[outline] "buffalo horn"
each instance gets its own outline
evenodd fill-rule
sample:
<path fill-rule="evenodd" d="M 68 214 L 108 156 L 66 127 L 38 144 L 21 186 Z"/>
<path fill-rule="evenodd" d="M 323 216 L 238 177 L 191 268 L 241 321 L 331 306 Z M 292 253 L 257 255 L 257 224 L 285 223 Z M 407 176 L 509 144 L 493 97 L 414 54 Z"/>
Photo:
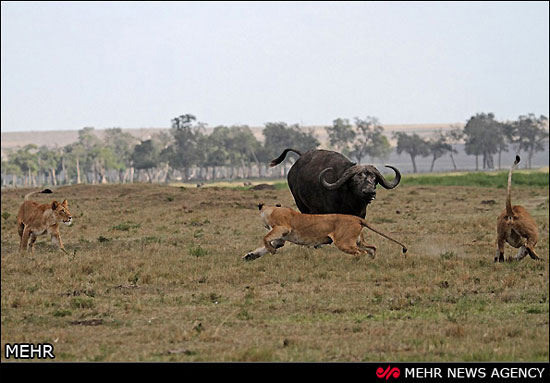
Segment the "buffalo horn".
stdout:
<path fill-rule="evenodd" d="M 390 168 L 395 171 L 395 178 L 390 182 L 386 180 L 378 170 L 378 169 L 373 166 L 369 165 L 356 165 L 347 169 L 342 175 L 336 182 L 332 183 L 327 182 L 323 177 L 324 173 L 328 171 L 334 170 L 330 167 L 323 170 L 319 175 L 319 179 L 321 183 L 326 189 L 331 190 L 335 190 L 342 186 L 346 182 L 352 177 L 359 172 L 366 168 L 372 172 L 376 175 L 377 181 L 381 186 L 387 189 L 393 189 L 400 183 L 401 175 L 398 169 L 390 165 L 384 165 Z"/>
<path fill-rule="evenodd" d="M 396 187 L 399 183 L 401 178 L 401 175 L 398 169 L 390 165 L 384 165 L 387 167 L 392 169 L 395 173 L 395 178 L 390 182 L 387 181 L 378 170 L 373 166 L 372 165 L 371 169 L 375 174 L 377 178 L 378 183 L 383 187 L 386 189 L 392 189 Z"/>
<path fill-rule="evenodd" d="M 326 189 L 331 190 L 335 190 L 340 187 L 354 175 L 359 172 L 360 172 L 362 167 L 355 165 L 348 168 L 336 182 L 332 183 L 327 182 L 323 177 L 324 173 L 328 171 L 332 171 L 334 169 L 330 167 L 323 170 L 319 175 L 319 179 L 321 183 Z"/>

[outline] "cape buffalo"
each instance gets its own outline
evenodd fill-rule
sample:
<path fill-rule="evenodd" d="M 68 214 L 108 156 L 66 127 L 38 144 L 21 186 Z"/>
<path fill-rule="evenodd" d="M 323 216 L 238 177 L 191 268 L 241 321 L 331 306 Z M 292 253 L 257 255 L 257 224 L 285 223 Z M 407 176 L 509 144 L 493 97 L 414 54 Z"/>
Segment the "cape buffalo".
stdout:
<path fill-rule="evenodd" d="M 402 175 L 394 166 L 385 165 L 395 171 L 395 177 L 391 182 L 387 181 L 373 165 L 358 165 L 339 153 L 326 150 L 310 150 L 304 153 L 288 148 L 279 157 L 271 161 L 270 166 L 274 166 L 282 162 L 289 150 L 301 156 L 291 168 L 288 174 L 288 183 L 298 208 L 302 213 L 311 214 L 329 214 L 334 213 L 355 215 L 365 219 L 367 205 L 376 197 L 376 185 L 378 184 L 387 189 L 394 189 L 399 183 Z"/>

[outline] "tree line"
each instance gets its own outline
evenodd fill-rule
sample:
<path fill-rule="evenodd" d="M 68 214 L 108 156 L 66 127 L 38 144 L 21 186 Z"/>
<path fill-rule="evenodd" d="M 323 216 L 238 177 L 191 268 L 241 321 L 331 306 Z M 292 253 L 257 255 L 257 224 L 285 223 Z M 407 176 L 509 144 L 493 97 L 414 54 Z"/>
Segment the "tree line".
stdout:
<path fill-rule="evenodd" d="M 527 167 L 531 168 L 532 159 L 534 154 L 539 151 L 543 151 L 549 135 L 547 130 L 548 118 L 542 115 L 538 117 L 533 114 L 523 115 L 514 121 L 501 122 L 495 119 L 494 113 L 479 113 L 468 120 L 464 128 L 456 127 L 444 133 L 440 130 L 432 137 L 428 139 L 423 139 L 416 134 L 408 135 L 402 132 L 397 132 L 393 135 L 397 140 L 397 146 L 396 150 L 398 154 L 405 153 L 410 156 L 414 172 L 418 172 L 415 161 L 418 156 L 425 157 L 431 156 L 432 160 L 430 172 L 432 171 L 436 160 L 446 154 L 450 155 L 455 170 L 458 170 L 452 154 L 458 153 L 454 145 L 464 141 L 464 149 L 466 154 L 475 156 L 476 164 L 476 170 L 480 169 L 479 163 L 481 158 L 483 169 L 495 169 L 494 155 L 498 155 L 498 169 L 500 169 L 502 153 L 509 151 L 511 144 L 518 155 L 521 151 L 527 154 Z"/>
<path fill-rule="evenodd" d="M 170 131 L 162 131 L 145 140 L 141 140 L 119 128 L 106 129 L 103 139 L 97 138 L 94 127 L 86 127 L 78 131 L 78 141 L 62 147 L 51 148 L 31 144 L 9 152 L 2 162 L 2 186 L 29 186 L 89 183 L 93 184 L 143 182 L 201 181 L 223 179 L 276 178 L 284 177 L 294 160 L 289 161 L 283 166 L 269 169 L 268 162 L 289 147 L 302 151 L 318 148 L 321 144 L 312 129 L 305 129 L 296 124 L 290 125 L 284 122 L 267 122 L 262 131 L 264 140 L 260 143 L 248 125 L 215 126 L 210 134 L 206 134 L 206 123 L 198 122 L 193 114 L 184 114 L 172 119 Z M 483 169 L 494 169 L 494 155 L 498 155 L 498 167 L 500 168 L 501 153 L 509 150 L 511 145 L 519 152 L 526 152 L 529 168 L 534 153 L 543 150 L 548 136 L 547 117 L 528 114 L 510 122 L 498 122 L 492 113 L 481 113 L 471 117 L 463 128 L 457 126 L 446 132 L 438 131 L 431 137 L 424 138 L 415 133 L 394 132 L 393 137 L 397 143 L 396 150 L 398 154 L 405 153 L 409 155 L 416 173 L 416 157 L 432 157 L 431 172 L 437 159 L 448 154 L 457 170 L 453 155 L 457 153 L 455 145 L 464 142 L 466 154 L 476 156 L 476 171 L 481 160 Z M 386 160 L 393 150 L 381 124 L 375 116 L 352 120 L 337 117 L 326 129 L 330 148 L 339 151 L 358 163 L 375 159 Z"/>

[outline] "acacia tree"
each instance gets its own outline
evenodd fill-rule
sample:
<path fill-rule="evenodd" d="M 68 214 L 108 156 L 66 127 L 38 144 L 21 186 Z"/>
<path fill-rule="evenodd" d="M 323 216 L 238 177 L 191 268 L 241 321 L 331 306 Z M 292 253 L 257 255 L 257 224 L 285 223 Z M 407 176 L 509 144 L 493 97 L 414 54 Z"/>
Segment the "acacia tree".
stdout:
<path fill-rule="evenodd" d="M 37 158 L 39 171 L 46 176 L 46 178 L 50 179 L 50 183 L 55 186 L 57 185 L 57 177 L 56 173 L 61 163 L 61 155 L 59 151 L 55 149 L 50 149 L 45 146 L 41 146 L 38 150 L 37 154 Z"/>
<path fill-rule="evenodd" d="M 498 152 L 503 143 L 504 131 L 501 123 L 495 120 L 493 113 L 479 113 L 470 118 L 464 128 L 465 142 L 465 153 L 471 155 L 476 155 L 476 170 L 479 170 L 478 158 L 481 154 L 483 157 L 483 169 L 490 169 L 494 168 L 494 164 L 493 155 Z"/>
<path fill-rule="evenodd" d="M 14 153 L 8 153 L 8 160 L 2 160 L 1 163 L 2 182 L 2 186 L 12 185 L 13 187 L 17 186 L 17 176 L 22 175 L 22 171 L 20 167 L 15 164 L 12 159 Z M 11 175 L 11 180 L 12 181 L 8 180 L 8 175 Z"/>
<path fill-rule="evenodd" d="M 276 123 L 266 123 L 262 132 L 265 138 L 264 142 L 263 149 L 258 151 L 258 159 L 264 163 L 279 156 L 285 148 L 292 148 L 302 152 L 317 148 L 320 144 L 312 129 L 305 131 L 297 124 L 288 126 L 285 122 L 278 122 Z M 287 166 L 282 166 L 284 177 L 288 170 Z M 293 161 L 294 154 L 291 152 L 291 161 Z"/>
<path fill-rule="evenodd" d="M 170 159 L 168 154 L 170 153 L 169 149 L 173 144 L 173 136 L 168 132 L 161 131 L 151 136 L 151 139 L 160 151 L 158 160 L 157 169 L 155 173 L 155 178 L 161 182 L 167 182 L 171 169 L 169 161 Z M 133 167 L 130 168 L 132 171 Z"/>
<path fill-rule="evenodd" d="M 33 176 L 34 172 L 37 172 L 39 168 L 38 163 L 38 157 L 36 154 L 37 146 L 33 144 L 28 144 L 22 148 L 17 150 L 14 155 L 13 159 L 13 163 L 20 168 L 22 173 L 25 174 L 24 186 L 35 186 L 36 182 Z"/>
<path fill-rule="evenodd" d="M 324 127 L 328 135 L 330 146 L 334 148 L 338 151 L 346 155 L 350 153 L 351 149 L 351 145 L 355 138 L 357 134 L 349 120 L 349 119 L 338 118 L 333 121 L 332 126 Z"/>
<path fill-rule="evenodd" d="M 100 145 L 96 145 L 91 152 L 90 155 L 93 159 L 94 163 L 94 171 L 98 174 L 99 182 L 103 184 L 107 183 L 106 173 L 107 169 L 111 169 L 120 172 L 121 169 L 123 169 L 124 165 L 121 159 L 115 154 L 113 150 L 110 146 Z"/>
<path fill-rule="evenodd" d="M 265 138 L 263 155 L 266 156 L 266 160 L 272 159 L 280 155 L 283 150 L 287 148 L 292 148 L 301 151 L 306 151 L 317 148 L 320 144 L 313 130 L 304 131 L 298 124 L 290 125 L 290 126 L 283 122 L 269 123 L 265 123 L 265 127 L 262 132 Z"/>
<path fill-rule="evenodd" d="M 97 159 L 98 151 L 98 147 L 102 146 L 102 142 L 95 134 L 95 129 L 92 127 L 85 127 L 78 131 L 78 139 L 77 143 L 79 144 L 78 151 L 79 157 L 77 157 L 79 173 L 81 169 L 89 183 L 88 174 L 92 174 L 91 182 L 96 183 L 100 177 L 98 175 L 99 172 Z"/>
<path fill-rule="evenodd" d="M 451 147 L 449 154 L 453 164 L 454 169 L 456 172 L 457 168 L 456 163 L 453 154 L 457 154 L 459 152 L 455 149 L 454 145 L 455 145 L 463 141 L 464 135 L 463 129 L 459 126 L 453 125 L 450 131 L 445 133 L 446 138 L 446 142 L 448 142 Z"/>
<path fill-rule="evenodd" d="M 497 137 L 495 138 L 497 146 L 498 154 L 498 169 L 501 169 L 501 161 L 503 152 L 508 152 L 509 148 L 508 144 L 512 142 L 513 126 L 509 123 L 500 123 L 498 126 L 499 132 Z"/>
<path fill-rule="evenodd" d="M 531 168 L 532 157 L 536 152 L 545 150 L 545 141 L 547 141 L 549 134 L 546 128 L 548 125 L 548 118 L 543 115 L 536 117 L 532 112 L 531 114 L 519 116 L 518 120 L 512 123 L 510 130 L 511 141 L 517 145 L 517 153 L 523 150 L 527 152 L 528 158 L 527 164 L 528 168 Z"/>
<path fill-rule="evenodd" d="M 240 126 L 232 126 L 229 130 L 229 139 L 228 146 L 232 163 L 236 165 L 238 164 L 242 166 L 244 173 L 244 169 L 248 169 L 247 178 L 250 177 L 252 164 L 255 163 L 259 166 L 259 162 L 256 154 L 261 146 L 260 142 L 256 138 L 249 127 L 245 125 Z"/>
<path fill-rule="evenodd" d="M 430 169 L 430 172 L 433 172 L 435 161 L 447 153 L 453 153 L 453 148 L 447 141 L 448 135 L 443 134 L 442 130 L 439 130 L 434 137 L 431 138 L 428 143 L 430 153 L 432 154 L 432 161 Z"/>
<path fill-rule="evenodd" d="M 231 166 L 232 171 L 230 177 L 233 178 L 235 161 L 236 154 L 232 154 L 232 148 L 231 129 L 226 126 L 216 126 L 209 135 L 201 135 L 197 143 L 197 151 L 200 155 L 200 163 L 202 169 L 203 165 L 206 169 L 205 171 L 207 175 L 210 167 L 212 169 L 212 178 L 217 179 L 217 167 Z"/>
<path fill-rule="evenodd" d="M 338 118 L 334 120 L 332 126 L 325 127 L 329 140 L 330 146 L 343 154 L 355 159 L 359 164 L 365 157 L 378 158 L 387 158 L 391 152 L 392 149 L 388 139 L 383 133 L 384 129 L 376 117 L 368 116 L 364 119 L 358 118 L 354 118 L 354 124 L 350 123 L 349 119 Z"/>
<path fill-rule="evenodd" d="M 216 126 L 209 136 L 202 136 L 198 144 L 200 150 L 204 155 L 204 159 L 203 163 L 207 168 L 212 167 L 212 179 L 216 180 L 216 167 L 225 166 L 229 164 L 229 154 L 227 146 L 227 142 L 229 134 L 229 128 L 225 126 Z"/>
<path fill-rule="evenodd" d="M 65 163 L 68 183 L 70 183 L 74 176 L 76 179 L 76 183 L 79 184 L 82 182 L 80 160 L 86 157 L 86 150 L 81 142 L 76 142 L 71 144 L 67 145 L 63 148 L 63 158 L 65 159 Z"/>
<path fill-rule="evenodd" d="M 354 137 L 352 148 L 350 155 L 351 157 L 356 159 L 359 164 L 362 159 L 368 156 L 372 158 L 379 158 L 383 159 L 388 157 L 392 150 L 391 146 L 388 139 L 383 133 L 384 129 L 376 117 L 368 117 L 364 119 L 355 118 Z"/>
<path fill-rule="evenodd" d="M 173 144 L 163 151 L 163 157 L 167 159 L 172 167 L 177 169 L 181 169 L 184 179 L 188 179 L 188 171 L 189 167 L 199 162 L 203 154 L 199 147 L 205 124 L 201 123 L 194 124 L 196 117 L 190 114 L 186 114 L 175 118 L 171 121 L 172 126 L 170 131 L 174 140 Z"/>
<path fill-rule="evenodd" d="M 147 175 L 148 182 L 152 184 L 153 177 L 151 173 L 152 169 L 156 167 L 159 161 L 160 151 L 157 145 L 150 139 L 148 139 L 135 146 L 133 151 L 131 155 L 131 159 L 136 169 L 145 171 Z"/>
<path fill-rule="evenodd" d="M 132 166 L 133 168 L 131 157 L 134 147 L 139 143 L 139 139 L 126 132 L 123 132 L 121 128 L 109 128 L 105 130 L 104 139 L 105 145 L 111 149 L 111 151 L 116 158 L 116 168 L 119 172 L 118 176 L 119 181 L 126 182 L 126 179 L 132 179 Z"/>
<path fill-rule="evenodd" d="M 417 171 L 416 161 L 415 160 L 417 156 L 427 157 L 430 153 L 429 143 L 424 139 L 415 133 L 411 135 L 409 135 L 403 132 L 394 132 L 393 137 L 397 139 L 397 153 L 400 154 L 404 152 L 410 155 L 413 167 L 413 172 L 416 173 Z"/>

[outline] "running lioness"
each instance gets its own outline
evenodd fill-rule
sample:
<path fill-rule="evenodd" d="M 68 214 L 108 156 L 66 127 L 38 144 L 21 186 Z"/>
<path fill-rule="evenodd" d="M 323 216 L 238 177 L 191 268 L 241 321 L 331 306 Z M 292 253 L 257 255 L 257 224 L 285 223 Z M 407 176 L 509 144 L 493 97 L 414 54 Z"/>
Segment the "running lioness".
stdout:
<path fill-rule="evenodd" d="M 259 204 L 260 213 L 266 227 L 270 230 L 263 240 L 264 246 L 246 254 L 243 258 L 247 260 L 252 260 L 260 257 L 268 252 L 275 253 L 277 248 L 283 246 L 285 240 L 299 245 L 316 246 L 333 243 L 337 248 L 346 253 L 354 255 L 369 253 L 374 256 L 377 247 L 363 243 L 361 236 L 361 231 L 365 227 L 402 246 L 404 254 L 407 250 L 406 246 L 373 228 L 362 218 L 356 216 L 340 214 L 303 214 L 289 208 Z"/>

